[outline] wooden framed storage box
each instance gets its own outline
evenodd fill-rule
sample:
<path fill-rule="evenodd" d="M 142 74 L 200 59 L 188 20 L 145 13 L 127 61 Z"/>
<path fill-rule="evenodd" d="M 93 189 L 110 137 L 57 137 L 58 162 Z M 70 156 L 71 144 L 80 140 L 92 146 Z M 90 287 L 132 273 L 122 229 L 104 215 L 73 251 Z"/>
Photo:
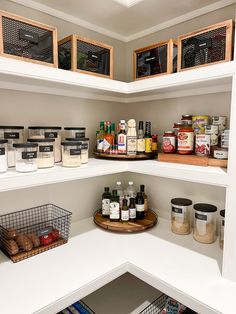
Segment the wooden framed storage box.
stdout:
<path fill-rule="evenodd" d="M 113 47 L 100 42 L 95 41 L 76 35 L 71 35 L 61 40 L 58 44 L 59 56 L 59 68 L 93 75 L 100 76 L 113 79 Z"/>
<path fill-rule="evenodd" d="M 0 55 L 4 57 L 8 57 L 45 65 L 53 67 L 58 67 L 57 37 L 57 29 L 53 27 L 16 15 L 6 12 L 0 10 Z"/>
<path fill-rule="evenodd" d="M 135 50 L 133 54 L 133 62 L 134 76 L 134 80 L 138 80 L 148 78 L 155 76 L 172 73 L 177 71 L 177 42 L 171 39 L 170 40 L 162 42 L 157 43 L 146 47 Z"/>
<path fill-rule="evenodd" d="M 233 33 L 234 25 L 232 20 L 228 20 L 223 22 L 203 28 L 199 30 L 182 35 L 178 37 L 178 71 L 182 71 L 186 70 L 190 68 L 194 68 L 218 63 L 232 60 L 233 50 Z"/>

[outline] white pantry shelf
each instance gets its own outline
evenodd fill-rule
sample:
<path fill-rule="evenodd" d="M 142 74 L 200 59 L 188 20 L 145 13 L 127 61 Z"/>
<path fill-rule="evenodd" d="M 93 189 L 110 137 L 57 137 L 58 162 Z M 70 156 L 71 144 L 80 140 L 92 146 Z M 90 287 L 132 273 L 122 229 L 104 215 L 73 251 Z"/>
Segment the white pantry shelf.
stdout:
<path fill-rule="evenodd" d="M 58 183 L 95 177 L 99 176 L 125 172 L 131 172 L 174 179 L 187 181 L 220 186 L 228 186 L 228 176 L 225 169 L 217 167 L 203 167 L 187 165 L 183 165 L 160 162 L 156 160 L 140 161 L 118 161 L 104 160 L 91 158 L 87 164 L 77 168 L 67 168 L 57 164 L 55 167 L 48 169 L 40 169 L 36 172 L 26 173 L 17 173 L 15 169 L 11 169 L 7 172 L 0 175 L 0 192 L 15 190 L 23 188 L 30 188 L 36 186 Z"/>
<path fill-rule="evenodd" d="M 217 242 L 210 245 L 201 244 L 194 241 L 192 235 L 186 236 L 177 236 L 171 233 L 168 221 L 161 219 L 156 227 L 147 232 L 136 234 L 121 234 L 111 233 L 97 228 L 90 218 L 74 224 L 71 238 L 67 244 L 18 263 L 14 264 L 0 252 L 0 276 L 1 280 L 0 291 L 0 307 L 2 313 L 17 314 L 48 314 L 55 313 L 89 294 L 123 274 L 129 272 L 167 294 L 175 298 L 201 313 L 208 314 L 219 313 L 230 314 L 234 306 L 234 297 L 236 293 L 236 283 L 222 279 L 220 269 L 222 253 Z M 9 302 L 9 294 L 14 302 Z"/>
<path fill-rule="evenodd" d="M 131 103 L 135 102 L 186 96 L 231 91 L 232 87 L 232 77 L 236 70 L 236 66 L 234 61 L 214 65 L 192 70 L 182 72 L 129 83 L 97 77 L 90 75 L 72 72 L 18 60 L 0 57 L 0 88 L 5 89 L 40 93 L 58 95 L 82 98 L 124 103 Z"/>

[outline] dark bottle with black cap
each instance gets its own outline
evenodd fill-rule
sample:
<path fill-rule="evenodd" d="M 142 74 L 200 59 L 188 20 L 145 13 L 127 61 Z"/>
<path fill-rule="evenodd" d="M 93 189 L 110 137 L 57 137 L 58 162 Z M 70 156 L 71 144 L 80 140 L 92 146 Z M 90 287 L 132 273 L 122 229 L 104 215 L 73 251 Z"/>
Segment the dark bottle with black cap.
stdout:
<path fill-rule="evenodd" d="M 144 219 L 144 199 L 142 193 L 143 192 L 138 192 L 135 200 L 136 212 L 136 218 L 139 220 Z"/>
<path fill-rule="evenodd" d="M 105 187 L 104 190 L 104 192 L 102 196 L 102 216 L 105 218 L 109 218 L 110 214 L 110 208 L 111 194 L 109 190 L 109 187 Z"/>

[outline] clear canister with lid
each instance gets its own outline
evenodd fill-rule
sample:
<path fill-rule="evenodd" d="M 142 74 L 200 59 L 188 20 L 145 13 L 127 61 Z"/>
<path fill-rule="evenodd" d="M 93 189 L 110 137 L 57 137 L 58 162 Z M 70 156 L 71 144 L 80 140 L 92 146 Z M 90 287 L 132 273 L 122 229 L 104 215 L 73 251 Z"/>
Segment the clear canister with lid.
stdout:
<path fill-rule="evenodd" d="M 171 200 L 171 205 L 172 209 L 171 214 L 171 231 L 175 233 L 181 235 L 189 234 L 191 231 L 191 209 L 192 201 L 188 199 L 182 198 L 175 198 Z"/>
<path fill-rule="evenodd" d="M 194 231 L 193 236 L 196 241 L 203 243 L 209 244 L 215 242 L 216 238 L 216 215 L 217 207 L 213 205 L 209 204 L 202 203 L 198 203 L 193 206 L 195 210 L 194 221 Z"/>
<path fill-rule="evenodd" d="M 86 128 L 84 127 L 66 127 L 64 128 L 65 138 L 79 138 L 77 139 L 85 138 L 85 134 Z"/>
<path fill-rule="evenodd" d="M 84 164 L 88 163 L 88 157 L 89 153 L 88 155 L 89 149 L 89 138 L 76 138 L 78 139 L 70 138 L 66 138 L 66 141 L 70 142 L 77 141 L 80 143 L 81 147 L 81 163 Z"/>
<path fill-rule="evenodd" d="M 7 151 L 8 167 L 15 167 L 15 150 L 13 146 L 13 144 L 18 143 L 22 143 L 24 140 L 24 127 L 22 126 L 0 126 L 0 139 L 3 139 L 8 140 Z"/>
<path fill-rule="evenodd" d="M 56 163 L 61 161 L 61 127 L 55 126 L 31 126 L 29 127 L 28 128 L 28 135 L 29 139 L 37 139 L 41 138 L 44 139 L 44 138 L 49 139 L 55 139 L 54 148 L 54 155 L 55 161 Z"/>
<path fill-rule="evenodd" d="M 65 167 L 79 167 L 81 164 L 81 142 L 77 141 L 66 141 L 68 142 L 63 142 L 61 143 L 62 147 L 62 165 Z"/>
<path fill-rule="evenodd" d="M 219 239 L 220 247 L 222 250 L 224 246 L 224 235 L 225 219 L 225 210 L 221 210 L 220 213 L 220 235 Z"/>
<path fill-rule="evenodd" d="M 39 169 L 44 168 L 49 168 L 54 166 L 54 149 L 55 139 L 50 139 L 46 138 L 48 139 L 28 139 L 28 142 L 33 143 L 37 143 L 38 145 L 38 156 L 37 161 L 38 167 Z"/>
<path fill-rule="evenodd" d="M 8 140 L 0 139 L 0 173 L 6 172 L 8 167 L 7 160 L 7 146 Z"/>
<path fill-rule="evenodd" d="M 16 171 L 21 172 L 29 172 L 36 171 L 37 169 L 37 162 L 38 144 L 36 143 L 15 143 L 17 144 L 13 144 L 13 145 L 15 149 Z"/>

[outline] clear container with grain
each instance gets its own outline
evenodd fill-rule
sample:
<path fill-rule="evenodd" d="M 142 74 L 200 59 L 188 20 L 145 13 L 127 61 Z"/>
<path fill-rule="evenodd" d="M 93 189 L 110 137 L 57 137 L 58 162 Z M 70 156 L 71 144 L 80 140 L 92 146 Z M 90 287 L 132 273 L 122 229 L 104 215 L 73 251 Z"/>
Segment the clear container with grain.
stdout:
<path fill-rule="evenodd" d="M 28 139 L 28 142 L 33 143 L 37 143 L 38 145 L 38 156 L 37 161 L 38 167 L 39 169 L 44 168 L 50 168 L 54 166 L 55 159 L 54 156 L 54 149 L 55 139 Z"/>
<path fill-rule="evenodd" d="M 213 205 L 204 203 L 198 203 L 193 206 L 195 210 L 194 221 L 194 229 L 193 236 L 195 240 L 201 243 L 204 243 L 209 244 L 215 242 L 216 238 L 216 217 L 217 207 Z"/>
<path fill-rule="evenodd" d="M 221 210 L 220 213 L 220 235 L 219 240 L 220 248 L 223 249 L 224 247 L 224 234 L 225 218 L 225 210 Z"/>
<path fill-rule="evenodd" d="M 15 149 L 16 172 L 32 172 L 37 170 L 37 162 L 38 144 L 36 143 L 17 143 L 12 145 Z"/>
<path fill-rule="evenodd" d="M 89 149 L 89 138 L 66 138 L 66 141 L 70 142 L 77 141 L 78 141 L 79 144 L 80 142 L 81 148 L 81 164 L 85 164 L 89 162 L 88 161 L 89 153 L 88 155 Z"/>
<path fill-rule="evenodd" d="M 66 142 L 63 142 L 61 143 L 62 147 L 62 165 L 65 167 L 77 167 L 81 166 L 81 143 L 77 141 L 70 141 Z"/>
<path fill-rule="evenodd" d="M 182 198 L 175 198 L 171 200 L 171 209 L 172 207 L 171 214 L 171 229 L 173 233 L 181 235 L 189 234 L 191 231 L 191 209 L 192 201 L 188 199 Z"/>
<path fill-rule="evenodd" d="M 7 160 L 7 148 L 8 140 L 0 139 L 0 173 L 6 172 L 8 167 Z"/>

